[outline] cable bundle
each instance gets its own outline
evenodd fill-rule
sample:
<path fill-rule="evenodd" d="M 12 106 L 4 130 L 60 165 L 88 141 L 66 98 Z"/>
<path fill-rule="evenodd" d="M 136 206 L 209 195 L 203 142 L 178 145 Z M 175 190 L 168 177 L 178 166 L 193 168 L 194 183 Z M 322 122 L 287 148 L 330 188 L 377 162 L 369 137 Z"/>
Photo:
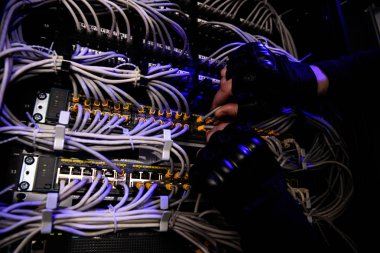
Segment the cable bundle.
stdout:
<path fill-rule="evenodd" d="M 243 25 L 264 31 L 272 35 L 275 32 L 274 27 L 280 36 L 282 47 L 288 52 L 295 57 L 297 57 L 297 51 L 292 37 L 282 20 L 281 17 L 267 0 L 250 1 L 246 0 L 229 0 L 225 1 L 217 0 L 203 0 L 199 5 L 201 10 L 204 10 L 208 12 L 217 13 L 225 17 L 225 19 L 231 19 Z M 247 9 L 252 9 L 247 16 L 241 16 L 243 10 Z"/>
<path fill-rule="evenodd" d="M 133 36 L 130 22 L 131 14 L 137 15 L 142 21 L 145 32 L 143 43 L 147 45 L 151 42 L 153 49 L 167 50 L 180 55 L 185 55 L 189 54 L 189 45 L 186 33 L 182 27 L 174 21 L 160 13 L 169 11 L 179 13 L 179 9 L 173 9 L 169 8 L 161 9 L 160 6 L 168 6 L 167 3 L 162 3 L 158 6 L 151 2 L 147 1 L 138 1 L 134 0 L 126 1 L 94 0 L 63 0 L 59 2 L 61 7 L 72 17 L 77 31 L 85 30 L 88 33 L 95 31 L 99 37 L 105 29 L 99 18 L 106 15 L 111 17 L 111 23 L 107 33 L 108 38 L 112 38 L 125 39 L 126 44 L 134 43 L 132 38 L 137 36 Z M 0 39 L 0 48 L 5 48 L 6 35 L 8 38 L 9 42 L 24 42 L 22 31 L 22 21 L 29 15 L 28 11 L 43 8 L 47 10 L 57 10 L 57 1 L 53 0 L 24 0 L 20 1 L 12 0 L 5 6 L 5 12 L 4 21 L 1 25 L 2 33 Z M 173 39 L 175 33 L 182 41 L 182 49 L 175 51 Z M 173 7 L 179 7 L 176 5 L 169 5 Z M 120 29 L 125 29 L 124 34 Z M 140 41 L 136 41 L 135 43 L 141 43 Z M 92 21 L 94 25 L 90 25 Z"/>
<path fill-rule="evenodd" d="M 43 200 L 22 202 L 0 207 L 0 234 L 6 235 L 0 242 L 0 249 L 21 240 L 14 252 L 20 252 L 32 238 L 41 232 L 45 231 L 46 227 L 53 226 L 54 230 L 61 231 L 80 236 L 97 236 L 108 233 L 116 232 L 133 228 L 147 228 L 165 231 L 170 228 L 190 241 L 203 252 L 210 252 L 197 238 L 200 237 L 212 243 L 216 249 L 220 243 L 238 250 L 239 246 L 237 233 L 230 230 L 219 229 L 215 227 L 195 212 L 171 212 L 160 208 L 160 201 L 154 194 L 157 184 L 152 184 L 147 191 L 141 185 L 136 196 L 130 200 L 128 186 L 123 183 L 124 195 L 116 205 L 110 205 L 106 208 L 97 207 L 109 194 L 112 188 L 107 178 L 98 174 L 93 182 L 88 182 L 88 179 L 74 180 L 67 184 L 62 180 L 54 208 L 50 209 L 52 202 L 50 198 Z M 76 204 L 68 207 L 62 207 L 62 202 L 88 183 L 91 183 L 87 191 Z M 181 203 L 188 197 L 189 191 L 185 191 L 181 199 L 174 201 L 170 198 L 175 192 L 174 188 L 169 196 L 170 208 L 179 208 Z M 47 212 L 53 217 L 50 223 L 46 218 Z M 95 190 L 98 184 L 103 184 Z M 3 193 L 10 188 L 0 192 Z"/>
<path fill-rule="evenodd" d="M 343 140 L 334 128 L 325 120 L 310 113 L 303 111 L 301 116 L 291 109 L 285 109 L 283 114 L 261 123 L 257 124 L 255 127 L 262 130 L 271 131 L 273 135 L 267 135 L 265 139 L 268 145 L 274 154 L 277 160 L 289 178 L 295 177 L 295 173 L 306 175 L 308 174 L 317 176 L 317 171 L 325 177 L 326 183 L 320 184 L 317 188 L 326 187 L 322 190 L 314 189 L 315 191 L 306 188 L 301 179 L 298 183 L 302 186 L 294 186 L 288 184 L 289 190 L 294 197 L 302 203 L 305 213 L 314 223 L 318 224 L 322 222 L 326 222 L 340 234 L 353 248 L 352 243 L 333 223 L 344 211 L 353 193 L 353 188 L 352 175 L 348 165 L 348 158 Z M 304 119 L 306 124 L 314 129 L 315 134 L 314 139 L 310 146 L 307 150 L 299 144 L 297 138 L 288 138 L 282 137 L 292 132 L 292 127 L 300 116 Z"/>
<path fill-rule="evenodd" d="M 271 52 L 277 55 L 283 55 L 291 61 L 296 61 L 294 62 L 300 61 L 296 57 L 270 40 L 269 39 L 259 35 L 253 35 L 249 33 L 244 31 L 238 27 L 230 23 L 213 21 L 209 21 L 201 24 L 201 29 L 209 26 L 229 30 L 235 33 L 243 42 L 233 42 L 222 46 L 209 56 L 202 59 L 202 63 L 214 64 L 217 63 L 216 66 L 218 66 L 227 61 L 229 53 L 230 54 L 246 43 L 261 41 Z"/>

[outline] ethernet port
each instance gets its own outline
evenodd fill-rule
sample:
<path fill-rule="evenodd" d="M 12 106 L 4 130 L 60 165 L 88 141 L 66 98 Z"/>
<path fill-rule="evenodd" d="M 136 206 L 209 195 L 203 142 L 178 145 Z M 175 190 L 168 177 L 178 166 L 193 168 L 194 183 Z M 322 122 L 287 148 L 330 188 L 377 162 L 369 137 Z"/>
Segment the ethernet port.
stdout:
<path fill-rule="evenodd" d="M 144 171 L 144 172 L 141 173 L 141 179 L 149 179 L 149 172 Z"/>
<path fill-rule="evenodd" d="M 83 171 L 83 176 L 92 176 L 92 169 L 90 168 L 84 168 Z"/>
<path fill-rule="evenodd" d="M 134 171 L 132 174 L 132 178 L 135 179 L 140 179 L 140 173 L 138 171 Z"/>
<path fill-rule="evenodd" d="M 155 172 L 150 172 L 151 176 L 151 178 L 149 179 L 154 180 L 159 180 L 159 173 Z"/>
<path fill-rule="evenodd" d="M 104 176 L 109 177 L 114 177 L 114 171 L 112 170 L 107 170 L 104 172 Z"/>
<path fill-rule="evenodd" d="M 71 174 L 74 175 L 81 175 L 81 168 L 79 167 L 73 167 L 71 171 Z"/>
<path fill-rule="evenodd" d="M 60 167 L 60 171 L 59 174 L 70 174 L 70 168 L 68 166 L 64 165 Z"/>

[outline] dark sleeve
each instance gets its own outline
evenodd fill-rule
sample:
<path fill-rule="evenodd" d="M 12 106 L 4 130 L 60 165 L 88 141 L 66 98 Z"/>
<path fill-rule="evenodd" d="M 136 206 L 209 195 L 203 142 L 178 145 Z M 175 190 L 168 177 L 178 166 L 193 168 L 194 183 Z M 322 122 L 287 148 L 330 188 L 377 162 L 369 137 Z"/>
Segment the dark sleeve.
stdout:
<path fill-rule="evenodd" d="M 329 88 L 328 95 L 334 97 L 334 99 L 342 100 L 351 99 L 358 95 L 362 96 L 371 90 L 370 86 L 373 82 L 372 80 L 379 80 L 380 62 L 380 49 L 374 48 L 355 52 L 349 55 L 343 56 L 337 59 L 318 62 L 314 64 L 319 67 L 328 76 L 329 82 Z"/>
<path fill-rule="evenodd" d="M 264 185 L 260 193 L 253 197 L 250 202 L 245 205 L 240 212 L 236 213 L 236 221 L 241 237 L 241 244 L 244 252 L 291 252 L 295 253 L 302 252 L 314 253 L 318 252 L 322 252 L 323 247 L 317 235 L 315 228 L 309 222 L 304 214 L 301 206 L 293 198 L 288 192 L 282 176 L 278 174 L 269 179 Z"/>
<path fill-rule="evenodd" d="M 226 127 L 223 131 L 216 132 L 211 138 L 205 148 L 198 153 L 197 161 L 190 171 L 190 178 L 195 189 L 196 185 L 204 186 L 203 191 L 214 203 L 217 209 L 221 211 L 228 223 L 235 226 L 241 236 L 241 244 L 244 252 L 275 252 L 279 251 L 288 252 L 322 252 L 317 250 L 318 244 L 314 228 L 309 222 L 303 211 L 302 207 L 288 192 L 286 182 L 281 168 L 266 143 L 250 126 L 239 124 L 235 122 Z"/>

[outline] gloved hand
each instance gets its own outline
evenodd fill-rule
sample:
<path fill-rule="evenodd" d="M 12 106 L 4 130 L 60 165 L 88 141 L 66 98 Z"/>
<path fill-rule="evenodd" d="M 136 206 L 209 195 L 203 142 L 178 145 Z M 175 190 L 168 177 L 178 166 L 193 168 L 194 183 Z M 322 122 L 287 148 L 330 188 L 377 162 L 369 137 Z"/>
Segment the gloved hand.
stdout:
<path fill-rule="evenodd" d="M 301 207 L 287 191 L 286 182 L 279 165 L 264 140 L 254 131 L 250 127 L 246 127 L 235 122 L 230 124 L 221 131 L 214 132 L 205 148 L 200 151 L 194 164 L 190 170 L 190 182 L 194 191 L 202 192 L 222 214 L 228 223 L 235 226 L 236 231 L 240 233 L 243 252 L 275 252 L 287 250 L 294 252 L 323 252 L 317 243 L 315 233 L 311 225 L 306 218 Z"/>
<path fill-rule="evenodd" d="M 222 78 L 224 93 L 225 95 L 216 94 L 213 104 L 213 107 L 225 104 L 227 94 L 232 95 L 235 101 L 238 105 L 237 114 L 237 118 L 253 118 L 257 121 L 263 120 L 280 112 L 283 106 L 294 106 L 298 107 L 310 103 L 311 100 L 317 97 L 317 80 L 314 73 L 308 64 L 290 61 L 286 56 L 274 54 L 260 42 L 252 42 L 242 46 L 237 50 L 230 54 L 227 64 L 227 69 L 225 79 Z"/>
<path fill-rule="evenodd" d="M 263 192 L 269 194 L 286 191 L 285 182 L 280 168 L 271 151 L 263 139 L 251 128 L 247 126 L 231 123 L 224 129 L 213 134 L 206 147 L 199 151 L 194 165 L 190 170 L 190 183 L 195 191 L 203 192 L 208 197 L 230 222 L 237 223 L 234 219 L 240 216 L 235 214 L 243 211 L 243 209 L 254 202 L 258 195 L 262 195 Z"/>

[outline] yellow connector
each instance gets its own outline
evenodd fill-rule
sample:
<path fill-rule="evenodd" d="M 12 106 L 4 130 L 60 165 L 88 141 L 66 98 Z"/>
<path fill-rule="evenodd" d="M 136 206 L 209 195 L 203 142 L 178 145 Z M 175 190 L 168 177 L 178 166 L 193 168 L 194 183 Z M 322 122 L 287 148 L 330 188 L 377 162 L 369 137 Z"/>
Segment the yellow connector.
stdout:
<path fill-rule="evenodd" d="M 173 185 L 169 183 L 165 184 L 165 189 L 169 191 L 171 191 L 173 189 Z"/>
<path fill-rule="evenodd" d="M 182 112 L 180 113 L 176 112 L 175 116 L 175 120 L 176 118 L 177 120 L 181 118 L 182 116 Z"/>
<path fill-rule="evenodd" d="M 171 112 L 166 112 L 166 118 L 171 118 L 172 116 L 172 112 L 170 111 Z"/>
<path fill-rule="evenodd" d="M 202 116 L 199 116 L 196 120 L 197 123 L 202 123 L 204 121 Z"/>
<path fill-rule="evenodd" d="M 118 171 L 117 176 L 120 177 L 124 176 L 125 172 L 123 169 L 122 169 L 120 173 Z"/>
<path fill-rule="evenodd" d="M 201 132 L 202 131 L 206 131 L 205 125 L 202 125 L 197 127 L 197 131 Z"/>
<path fill-rule="evenodd" d="M 158 116 L 163 116 L 164 114 L 165 113 L 159 110 L 158 112 Z"/>
<path fill-rule="evenodd" d="M 129 120 L 130 116 L 128 115 L 123 115 L 125 114 L 121 115 L 121 117 L 125 118 L 125 122 Z"/>
<path fill-rule="evenodd" d="M 190 185 L 188 184 L 183 184 L 182 188 L 187 191 L 190 189 Z"/>
<path fill-rule="evenodd" d="M 144 183 L 142 182 L 137 182 L 135 185 L 137 189 L 141 189 L 139 188 L 144 187 Z"/>
<path fill-rule="evenodd" d="M 72 110 L 73 112 L 77 112 L 78 110 L 78 104 L 75 104 L 72 106 Z"/>
<path fill-rule="evenodd" d="M 118 103 L 114 105 L 114 110 L 120 110 L 121 109 L 120 102 L 116 102 Z"/>
<path fill-rule="evenodd" d="M 168 170 L 166 174 L 165 173 L 165 178 L 167 178 L 167 179 L 172 177 L 173 175 L 173 173 L 172 173 Z"/>
<path fill-rule="evenodd" d="M 128 111 L 130 107 L 129 104 L 126 103 L 123 107 L 123 110 L 127 110 Z"/>
<path fill-rule="evenodd" d="M 191 115 L 187 115 L 186 112 L 183 117 L 183 120 L 186 120 L 184 121 L 189 120 L 190 116 Z"/>
<path fill-rule="evenodd" d="M 91 106 L 91 101 L 86 99 L 84 102 L 84 106 L 88 107 Z"/>
<path fill-rule="evenodd" d="M 181 123 L 177 123 L 176 122 L 175 127 L 180 126 L 178 127 L 182 127 L 182 124 Z"/>
<path fill-rule="evenodd" d="M 185 172 L 184 176 L 183 177 L 184 180 L 188 180 L 189 179 L 189 175 L 188 172 Z"/>
<path fill-rule="evenodd" d="M 145 184 L 145 188 L 148 189 L 152 186 L 152 183 L 150 182 L 146 182 Z"/>
<path fill-rule="evenodd" d="M 101 106 L 100 105 L 100 101 L 96 101 L 98 100 L 94 101 L 93 105 L 97 107 Z"/>
<path fill-rule="evenodd" d="M 154 115 L 155 113 L 155 111 L 152 107 L 149 111 L 150 116 L 151 115 Z"/>
<path fill-rule="evenodd" d="M 208 125 L 213 123 L 214 121 L 214 119 L 212 118 L 207 118 L 205 121 L 206 124 Z"/>
<path fill-rule="evenodd" d="M 73 97 L 72 100 L 73 103 L 78 103 L 79 101 L 79 97 Z"/>
<path fill-rule="evenodd" d="M 180 178 L 180 173 L 178 172 L 177 171 L 174 175 L 174 179 L 180 179 L 181 177 Z"/>
<path fill-rule="evenodd" d="M 109 107 L 109 101 L 107 100 L 104 102 L 102 102 L 102 107 Z"/>
<path fill-rule="evenodd" d="M 200 125 L 202 126 L 198 126 L 197 129 L 199 131 L 203 131 L 207 132 L 208 131 L 214 127 L 213 125 Z"/>
<path fill-rule="evenodd" d="M 144 114 L 144 107 L 142 106 L 140 106 L 139 110 L 138 108 L 138 113 L 142 114 L 143 112 Z"/>
<path fill-rule="evenodd" d="M 102 114 L 103 113 L 99 110 L 97 109 L 93 111 L 93 115 L 96 115 L 98 113 Z"/>

